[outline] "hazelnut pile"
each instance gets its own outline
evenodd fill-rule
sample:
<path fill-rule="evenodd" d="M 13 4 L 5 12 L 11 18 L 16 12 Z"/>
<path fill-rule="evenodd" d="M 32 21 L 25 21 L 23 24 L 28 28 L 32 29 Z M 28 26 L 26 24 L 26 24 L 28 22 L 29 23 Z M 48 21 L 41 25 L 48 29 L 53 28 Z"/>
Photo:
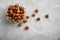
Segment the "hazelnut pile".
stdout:
<path fill-rule="evenodd" d="M 20 4 L 16 4 L 14 5 L 10 5 L 7 12 L 6 16 L 7 16 L 9 20 L 14 22 L 14 21 L 18 23 L 20 22 L 20 19 L 21 21 L 24 17 L 24 12 L 25 14 L 24 7 L 20 6 L 18 5 Z"/>

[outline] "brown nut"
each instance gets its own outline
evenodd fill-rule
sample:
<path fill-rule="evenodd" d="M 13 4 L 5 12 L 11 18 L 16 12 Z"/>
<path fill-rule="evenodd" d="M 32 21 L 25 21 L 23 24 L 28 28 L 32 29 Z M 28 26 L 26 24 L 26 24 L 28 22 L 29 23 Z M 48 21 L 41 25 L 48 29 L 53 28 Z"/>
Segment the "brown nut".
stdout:
<path fill-rule="evenodd" d="M 32 14 L 32 17 L 35 17 L 35 14 Z"/>
<path fill-rule="evenodd" d="M 17 13 L 13 13 L 14 18 L 16 14 Z"/>
<path fill-rule="evenodd" d="M 26 13 L 24 11 L 20 11 L 21 15 L 22 14 Z"/>
<path fill-rule="evenodd" d="M 18 25 L 18 26 L 22 26 L 22 25 L 21 21 Z"/>
<path fill-rule="evenodd" d="M 47 14 L 46 13 L 45 18 L 48 18 L 50 16 Z"/>
<path fill-rule="evenodd" d="M 13 6 L 11 4 L 8 9 L 8 10 L 12 10 L 13 8 Z"/>
<path fill-rule="evenodd" d="M 36 17 L 38 18 L 35 20 L 40 21 L 40 17 Z"/>
<path fill-rule="evenodd" d="M 22 11 L 24 11 L 24 7 L 19 6 L 21 7 L 18 8 Z"/>
<path fill-rule="evenodd" d="M 15 16 L 19 16 L 19 14 L 17 12 Z"/>
<path fill-rule="evenodd" d="M 28 21 L 25 19 L 24 18 L 23 23 L 26 23 Z"/>
<path fill-rule="evenodd" d="M 13 14 L 13 10 L 8 10 L 7 14 L 8 13 L 9 14 Z"/>
<path fill-rule="evenodd" d="M 16 17 L 20 20 L 21 20 L 21 17 L 20 16 Z"/>
<path fill-rule="evenodd" d="M 31 16 L 26 16 L 27 19 L 31 18 L 29 17 Z"/>
<path fill-rule="evenodd" d="M 20 13 L 20 10 L 17 10 L 17 13 Z"/>
<path fill-rule="evenodd" d="M 12 10 L 14 11 L 12 12 L 17 13 L 17 9 L 16 8 Z"/>
<path fill-rule="evenodd" d="M 17 3 L 13 6 L 18 7 L 19 7 L 19 4 Z"/>
<path fill-rule="evenodd" d="M 14 22 L 16 20 L 12 19 L 12 17 L 8 17 L 9 19 L 9 21 Z"/>
<path fill-rule="evenodd" d="M 38 13 L 38 9 L 35 9 L 35 13 Z"/>
<path fill-rule="evenodd" d="M 10 21 L 11 19 L 12 21 L 12 17 L 8 17 Z"/>
<path fill-rule="evenodd" d="M 20 20 L 16 20 L 17 23 L 20 23 Z"/>
<path fill-rule="evenodd" d="M 29 26 L 25 26 L 25 30 L 28 30 L 29 28 Z"/>

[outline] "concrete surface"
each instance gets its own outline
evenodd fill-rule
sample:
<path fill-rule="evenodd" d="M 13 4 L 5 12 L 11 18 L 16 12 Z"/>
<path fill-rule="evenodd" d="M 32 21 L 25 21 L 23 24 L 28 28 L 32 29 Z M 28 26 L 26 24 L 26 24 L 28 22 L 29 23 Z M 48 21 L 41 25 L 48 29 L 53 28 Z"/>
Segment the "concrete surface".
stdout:
<path fill-rule="evenodd" d="M 60 0 L 0 0 L 0 40 L 60 40 Z M 12 4 L 16 4 L 14 3 L 19 3 L 21 5 L 25 7 L 25 15 L 27 15 L 31 16 L 32 13 L 34 13 L 34 9 L 37 8 L 39 9 L 39 11 L 34 18 L 31 17 L 27 23 L 23 24 L 23 26 L 22 27 L 18 27 L 16 23 L 12 23 L 7 20 L 5 14 L 7 10 L 9 5 Z M 24 31 L 24 27 L 27 25 L 31 26 L 30 27 L 30 29 L 26 31 L 25 29 Z M 49 18 L 48 19 L 44 19 L 46 18 L 44 17 L 47 12 L 49 14 Z M 38 17 L 41 17 L 41 21 L 37 22 L 35 19 Z"/>

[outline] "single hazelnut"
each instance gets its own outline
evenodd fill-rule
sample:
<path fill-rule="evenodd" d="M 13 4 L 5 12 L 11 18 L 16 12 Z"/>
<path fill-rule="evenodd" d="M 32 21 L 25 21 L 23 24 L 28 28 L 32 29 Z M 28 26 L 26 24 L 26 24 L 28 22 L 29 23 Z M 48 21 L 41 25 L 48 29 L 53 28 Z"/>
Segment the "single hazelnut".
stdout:
<path fill-rule="evenodd" d="M 28 21 L 25 19 L 24 18 L 23 23 L 26 23 Z"/>
<path fill-rule="evenodd" d="M 29 28 L 29 26 L 25 26 L 25 30 L 28 30 Z"/>
<path fill-rule="evenodd" d="M 25 18 L 23 17 L 25 16 L 21 16 L 21 19 Z"/>
<path fill-rule="evenodd" d="M 16 2 L 15 7 L 18 7 L 20 5 L 17 3 Z"/>
<path fill-rule="evenodd" d="M 10 14 L 13 14 L 13 10 L 8 10 L 9 15 Z"/>
<path fill-rule="evenodd" d="M 22 14 L 26 13 L 24 11 L 20 11 L 21 15 Z"/>
<path fill-rule="evenodd" d="M 36 17 L 38 18 L 35 20 L 40 21 L 40 17 Z"/>
<path fill-rule="evenodd" d="M 32 17 L 35 17 L 35 14 L 32 14 Z"/>
<path fill-rule="evenodd" d="M 8 9 L 8 10 L 12 10 L 13 8 L 13 6 L 11 4 Z"/>
<path fill-rule="evenodd" d="M 21 21 L 18 25 L 18 26 L 22 26 L 22 25 Z"/>
<path fill-rule="evenodd" d="M 14 18 L 16 14 L 17 13 L 13 13 Z"/>
<path fill-rule="evenodd" d="M 31 18 L 29 17 L 31 16 L 26 16 L 27 19 Z"/>
<path fill-rule="evenodd" d="M 17 12 L 15 16 L 19 16 L 19 14 Z"/>
<path fill-rule="evenodd" d="M 9 21 L 14 22 L 14 19 L 11 17 L 9 17 Z"/>
<path fill-rule="evenodd" d="M 20 23 L 20 20 L 16 20 L 17 23 Z"/>
<path fill-rule="evenodd" d="M 21 18 L 22 17 L 18 16 L 18 19 L 21 20 Z"/>
<path fill-rule="evenodd" d="M 18 8 L 22 11 L 24 11 L 24 7 L 19 6 L 21 7 Z"/>
<path fill-rule="evenodd" d="M 15 13 L 17 13 L 17 8 L 14 8 L 13 11 Z"/>
<path fill-rule="evenodd" d="M 8 17 L 10 21 L 11 19 L 12 21 L 12 17 Z"/>
<path fill-rule="evenodd" d="M 38 13 L 38 9 L 35 9 L 35 13 Z"/>
<path fill-rule="evenodd" d="M 48 18 L 50 16 L 47 14 L 46 13 L 45 18 Z"/>

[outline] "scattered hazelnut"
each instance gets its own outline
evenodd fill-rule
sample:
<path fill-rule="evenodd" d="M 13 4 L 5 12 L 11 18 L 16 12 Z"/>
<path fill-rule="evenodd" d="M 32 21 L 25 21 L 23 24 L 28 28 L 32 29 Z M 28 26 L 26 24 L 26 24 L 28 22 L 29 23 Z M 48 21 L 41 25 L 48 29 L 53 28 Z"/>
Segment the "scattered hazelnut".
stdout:
<path fill-rule="evenodd" d="M 24 18 L 23 23 L 26 23 L 28 21 L 25 19 Z"/>
<path fill-rule="evenodd" d="M 29 26 L 25 26 L 25 30 L 28 30 L 29 28 Z"/>
<path fill-rule="evenodd" d="M 32 17 L 35 17 L 35 14 L 32 14 Z"/>
<path fill-rule="evenodd" d="M 40 19 L 40 17 L 36 17 L 38 18 L 35 20 L 39 21 Z"/>
<path fill-rule="evenodd" d="M 47 14 L 46 13 L 45 18 L 48 18 L 50 16 Z"/>
<path fill-rule="evenodd" d="M 35 13 L 38 13 L 38 9 L 35 9 Z"/>
<path fill-rule="evenodd" d="M 25 17 L 28 19 L 31 17 L 27 16 Z"/>

